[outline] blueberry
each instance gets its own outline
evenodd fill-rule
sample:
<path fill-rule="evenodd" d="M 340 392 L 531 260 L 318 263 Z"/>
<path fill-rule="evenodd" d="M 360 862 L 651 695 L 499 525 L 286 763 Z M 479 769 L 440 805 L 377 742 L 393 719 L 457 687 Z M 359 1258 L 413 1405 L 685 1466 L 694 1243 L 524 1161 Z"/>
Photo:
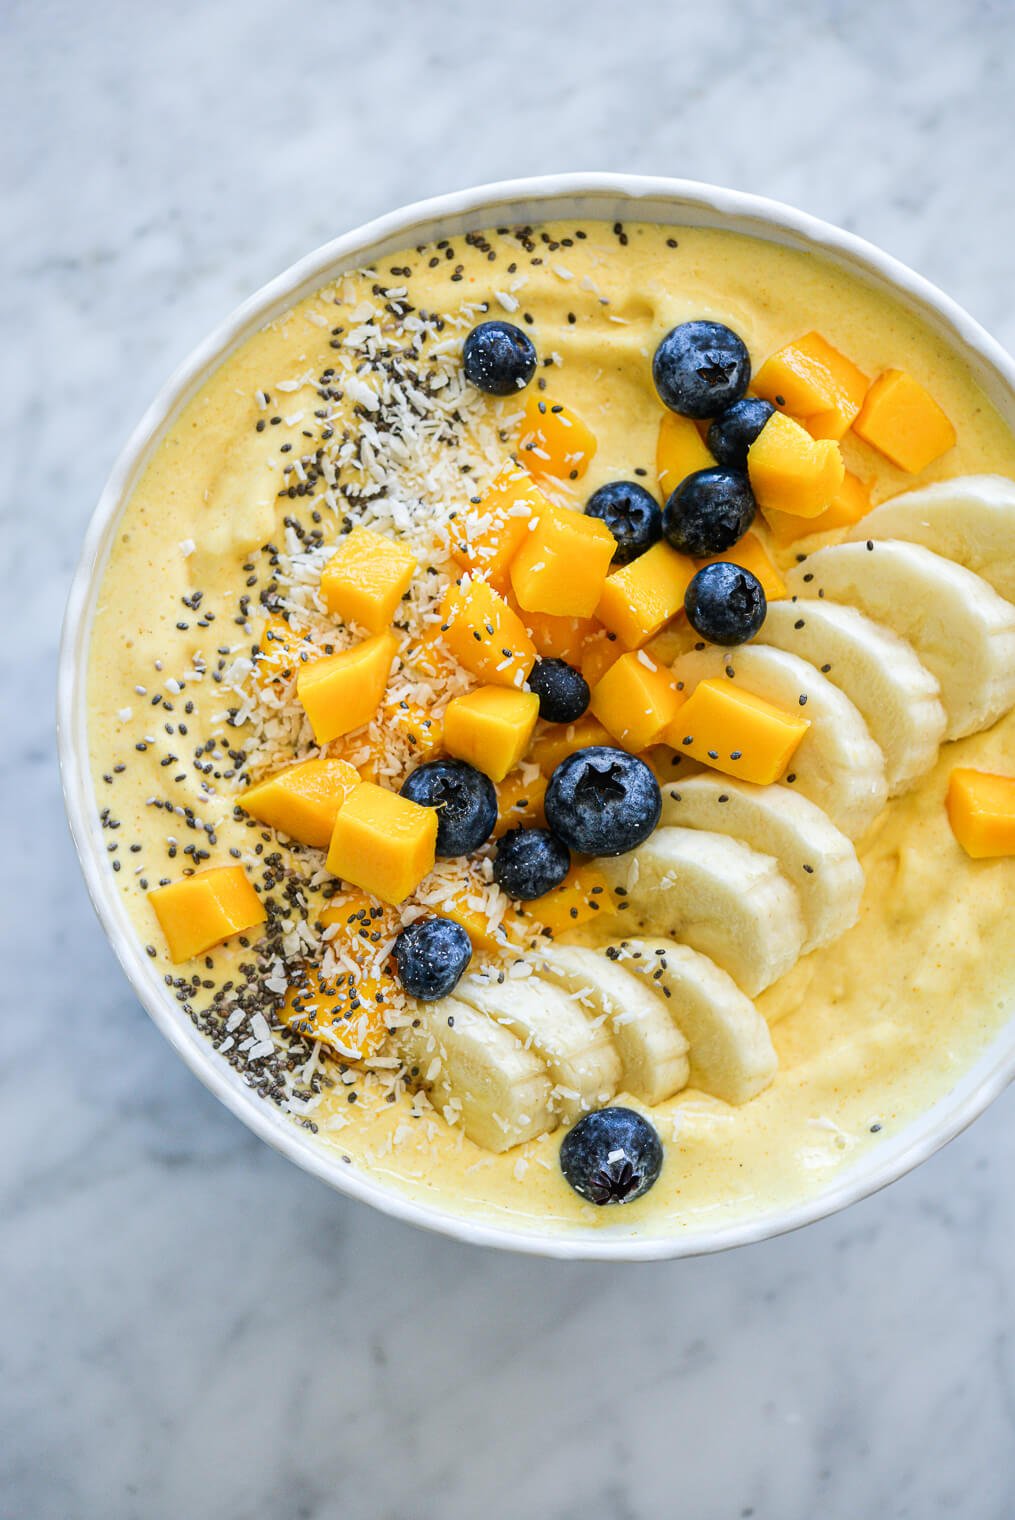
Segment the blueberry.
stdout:
<path fill-rule="evenodd" d="M 709 321 L 691 321 L 673 328 L 659 343 L 653 361 L 653 376 L 658 393 L 666 406 L 677 413 L 697 419 L 713 418 L 743 396 L 751 379 L 751 363 L 747 348 L 739 337 L 724 325 Z"/>
<path fill-rule="evenodd" d="M 641 555 L 659 539 L 662 531 L 660 507 L 650 492 L 635 482 L 621 480 L 608 483 L 594 492 L 585 505 L 584 512 L 603 521 L 613 534 L 618 543 L 611 561 L 618 566 L 625 565 Z"/>
<path fill-rule="evenodd" d="M 463 360 L 466 377 L 481 390 L 496 395 L 512 394 L 530 383 L 537 366 L 537 355 L 533 343 L 521 329 L 506 321 L 492 320 L 478 325 L 472 329 L 464 343 Z"/>
<path fill-rule="evenodd" d="M 724 467 L 714 467 L 694 472 L 685 478 L 668 499 L 662 517 L 663 531 L 668 542 L 681 553 L 694 557 L 707 557 L 731 548 L 751 526 L 756 512 L 756 502 L 745 472 Z"/>
<path fill-rule="evenodd" d="M 663 1148 L 657 1131 L 646 1119 L 633 1110 L 617 1105 L 584 1115 L 566 1134 L 560 1149 L 560 1164 L 566 1180 L 580 1196 L 597 1205 L 610 1205 L 630 1202 L 647 1192 L 657 1180 L 663 1163 Z"/>
<path fill-rule="evenodd" d="M 516 828 L 503 835 L 498 844 L 493 867 L 494 879 L 506 894 L 514 899 L 531 900 L 539 897 L 562 883 L 570 868 L 570 852 L 549 830 L 538 828 Z"/>
<path fill-rule="evenodd" d="M 552 723 L 563 724 L 574 722 L 586 712 L 590 699 L 590 688 L 581 673 L 561 658 L 537 659 L 529 678 L 529 687 L 539 698 L 539 713 L 543 719 Z"/>
<path fill-rule="evenodd" d="M 460 760 L 439 760 L 425 763 L 410 773 L 400 789 L 401 795 L 421 805 L 436 808 L 438 816 L 436 852 L 441 858 L 467 855 L 487 841 L 495 827 L 498 811 L 496 790 L 488 777 L 472 766 Z"/>
<path fill-rule="evenodd" d="M 401 930 L 395 941 L 394 952 L 400 980 L 406 993 L 422 1001 L 434 1001 L 448 995 L 454 988 L 469 964 L 472 954 L 471 941 L 466 931 L 457 923 L 440 917 L 430 917 L 417 920 Z"/>
<path fill-rule="evenodd" d="M 769 402 L 755 398 L 743 398 L 728 408 L 713 421 L 708 431 L 707 446 L 719 464 L 746 470 L 749 446 L 754 442 L 773 413 L 774 408 Z"/>
<path fill-rule="evenodd" d="M 699 570 L 689 583 L 685 596 L 685 611 L 691 627 L 703 638 L 714 644 L 730 646 L 746 642 L 755 636 L 763 625 L 767 611 L 767 601 L 761 582 L 750 572 L 729 562 L 718 561 Z"/>
<path fill-rule="evenodd" d="M 620 749 L 606 746 L 589 746 L 570 755 L 554 769 L 544 798 L 545 817 L 556 835 L 578 853 L 608 857 L 625 853 L 644 841 L 657 825 L 661 811 L 661 792 L 655 777 L 646 763 Z"/>

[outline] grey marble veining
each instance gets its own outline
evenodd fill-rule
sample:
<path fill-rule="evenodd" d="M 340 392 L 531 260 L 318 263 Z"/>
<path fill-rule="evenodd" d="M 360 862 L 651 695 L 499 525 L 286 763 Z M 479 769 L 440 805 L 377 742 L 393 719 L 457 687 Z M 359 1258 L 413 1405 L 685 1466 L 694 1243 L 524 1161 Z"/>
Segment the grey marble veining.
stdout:
<path fill-rule="evenodd" d="M 51 720 L 54 655 L 67 580 L 95 497 L 128 429 L 170 369 L 236 301 L 309 247 L 373 214 L 422 194 L 514 174 L 581 166 L 681 174 L 771 193 L 858 230 L 923 270 L 1013 346 L 1011 5 L 956 0 L 605 4 L 338 3 L 293 8 L 258 0 L 180 0 L 172 6 L 9 0 L 0 12 L 0 139 L 6 219 L 0 282 L 6 627 L 0 646 L 7 720 L 0 756 L 5 960 L 0 1162 L 0 1514 L 13 1520 L 362 1520 L 454 1520 L 523 1515 L 569 1520 L 685 1515 L 697 1520 L 1007 1520 L 1015 1508 L 1015 1355 L 1010 1267 L 1015 1219 L 1011 1098 L 916 1175 L 847 1214 L 787 1239 L 711 1260 L 628 1269 L 547 1263 L 477 1252 L 400 1227 L 334 1196 L 252 1139 L 176 1061 L 132 999 L 86 903 L 58 802 Z"/>

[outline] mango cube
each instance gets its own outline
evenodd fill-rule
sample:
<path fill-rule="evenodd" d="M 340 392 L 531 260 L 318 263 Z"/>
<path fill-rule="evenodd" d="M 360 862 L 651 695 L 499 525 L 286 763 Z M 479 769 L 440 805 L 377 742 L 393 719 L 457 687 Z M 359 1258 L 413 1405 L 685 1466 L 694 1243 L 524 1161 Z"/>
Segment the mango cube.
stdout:
<path fill-rule="evenodd" d="M 403 699 L 395 704 L 385 707 L 382 712 L 382 721 L 404 738 L 412 752 L 413 758 L 420 761 L 429 760 L 441 752 L 443 745 L 443 724 L 441 720 L 432 716 L 420 705 Z"/>
<path fill-rule="evenodd" d="M 347 650 L 324 658 L 301 669 L 297 678 L 297 695 L 310 721 L 316 742 L 321 745 L 358 729 L 375 716 L 385 691 L 398 644 L 395 634 L 385 632 L 367 639 Z"/>
<path fill-rule="evenodd" d="M 660 490 L 665 500 L 688 475 L 702 469 L 713 467 L 716 462 L 706 445 L 694 420 L 666 410 L 660 421 L 656 452 L 656 467 Z"/>
<path fill-rule="evenodd" d="M 890 369 L 880 376 L 871 387 L 854 425 L 854 433 L 908 473 L 919 472 L 955 445 L 956 433 L 948 417 L 926 390 L 905 371 Z"/>
<path fill-rule="evenodd" d="M 869 386 L 869 379 L 849 359 L 836 349 L 819 333 L 812 331 L 781 349 L 769 358 L 754 378 L 752 388 L 758 396 L 806 422 L 807 429 L 815 439 L 838 441 L 847 432 L 859 412 Z"/>
<path fill-rule="evenodd" d="M 344 1060 L 358 1062 L 375 1055 L 387 1037 L 387 1010 L 400 988 L 391 975 L 380 976 L 371 972 L 358 976 L 344 969 L 327 981 L 319 969 L 308 963 L 304 965 L 296 982 L 289 987 L 278 1017 L 288 1028 L 310 1040 L 319 1041 Z"/>
<path fill-rule="evenodd" d="M 867 486 L 855 475 L 846 470 L 842 484 L 826 509 L 815 518 L 806 519 L 783 512 L 770 510 L 765 514 L 767 524 L 779 543 L 788 543 L 804 535 L 823 533 L 852 525 L 863 517 L 870 509 L 870 495 Z"/>
<path fill-rule="evenodd" d="M 504 591 L 508 583 L 508 567 L 529 530 L 532 519 L 538 517 L 548 504 L 529 472 L 509 460 L 502 467 L 476 505 L 476 513 L 486 520 L 483 527 L 472 536 L 456 538 L 452 545 L 452 556 L 466 571 L 481 575 L 498 590 Z"/>
<path fill-rule="evenodd" d="M 599 519 L 575 510 L 548 505 L 525 538 L 510 565 L 511 584 L 518 603 L 525 612 L 589 618 L 595 612 L 617 543 L 608 527 Z"/>
<path fill-rule="evenodd" d="M 742 689 L 723 678 L 709 678 L 698 683 L 662 737 L 676 751 L 733 777 L 763 785 L 777 781 L 783 774 L 792 756 L 810 726 L 809 721 Z"/>
<path fill-rule="evenodd" d="M 489 685 L 453 699 L 446 709 L 444 720 L 444 740 L 447 753 L 472 765 L 495 781 L 501 781 L 519 762 L 528 748 L 538 716 L 539 700 L 535 693 Z"/>
<path fill-rule="evenodd" d="M 521 615 L 524 625 L 541 657 L 562 659 L 575 666 L 579 665 L 584 649 L 601 629 L 596 620 L 590 617 L 558 616 L 546 613 L 526 612 Z"/>
<path fill-rule="evenodd" d="M 575 927 L 595 917 L 610 901 L 606 879 L 598 869 L 588 863 L 572 866 L 563 882 L 546 894 L 525 903 L 524 912 L 537 920 L 555 936 Z"/>
<path fill-rule="evenodd" d="M 247 789 L 240 798 L 240 806 L 253 818 L 301 843 L 320 849 L 327 849 L 338 811 L 346 797 L 360 781 L 360 775 L 352 765 L 341 759 L 314 759 L 292 766 Z"/>
<path fill-rule="evenodd" d="M 950 824 L 956 839 L 969 856 L 977 859 L 1015 855 L 1015 776 L 988 773 L 969 768 L 955 768 L 950 775 L 946 803 Z"/>
<path fill-rule="evenodd" d="M 594 687 L 625 651 L 624 646 L 615 635 L 607 635 L 604 630 L 602 636 L 590 641 L 582 653 L 581 660 L 581 672 L 590 688 Z"/>
<path fill-rule="evenodd" d="M 322 657 L 322 650 L 304 635 L 296 632 L 284 618 L 273 613 L 266 621 L 255 654 L 255 678 L 262 689 L 270 685 L 284 683 L 292 679 L 303 665 Z"/>
<path fill-rule="evenodd" d="M 416 559 L 406 547 L 375 531 L 358 526 L 342 538 L 335 553 L 325 566 L 321 576 L 321 591 L 329 610 L 344 621 L 360 624 L 372 633 L 379 633 L 391 624 L 400 601 L 410 584 L 417 567 Z"/>
<path fill-rule="evenodd" d="M 558 765 L 570 755 L 586 747 L 612 744 L 612 737 L 600 721 L 591 715 L 587 714 L 572 724 L 552 726 L 539 736 L 532 745 L 529 758 L 538 765 L 545 776 L 549 777 Z"/>
<path fill-rule="evenodd" d="M 336 876 L 386 902 L 396 906 L 409 896 L 434 866 L 437 826 L 437 812 L 369 782 L 362 782 L 348 796 L 337 816 L 327 859 L 328 869 Z"/>
<path fill-rule="evenodd" d="M 693 560 L 680 554 L 661 539 L 645 553 L 607 577 L 595 615 L 620 641 L 627 650 L 636 649 L 653 637 L 682 607 L 687 586 L 697 570 Z"/>
<path fill-rule="evenodd" d="M 449 587 L 442 601 L 442 630 L 447 646 L 460 665 L 484 682 L 518 688 L 524 685 L 535 661 L 536 650 L 519 617 L 502 597 L 483 580 L 464 578 Z"/>
<path fill-rule="evenodd" d="M 752 573 L 759 580 L 768 601 L 784 598 L 788 592 L 783 579 L 758 537 L 753 532 L 747 532 L 730 550 L 696 562 L 699 568 L 712 563 L 725 562 L 732 563 Z"/>
<path fill-rule="evenodd" d="M 748 467 L 750 482 L 759 506 L 766 512 L 773 509 L 806 518 L 816 517 L 828 506 L 842 485 L 845 469 L 838 443 L 830 440 L 814 440 L 801 425 L 777 411 L 769 419 L 748 451 Z"/>
<path fill-rule="evenodd" d="M 505 949 L 511 942 L 503 922 L 488 912 L 482 888 L 477 884 L 476 892 L 472 892 L 466 887 L 441 900 L 437 913 L 441 916 L 459 924 L 468 933 L 474 949 L 480 949 L 495 954 Z"/>
<path fill-rule="evenodd" d="M 533 474 L 575 481 L 583 476 L 596 452 L 596 439 L 584 422 L 569 408 L 542 395 L 532 394 L 526 401 L 519 446 L 522 461 Z"/>
<path fill-rule="evenodd" d="M 546 775 L 540 773 L 529 781 L 525 781 L 523 771 L 517 771 L 497 785 L 498 818 L 493 837 L 498 838 L 511 829 L 517 827 L 545 827 L 544 801 L 548 782 Z"/>
<path fill-rule="evenodd" d="M 617 660 L 592 690 L 590 709 L 618 743 L 632 753 L 637 753 L 657 743 L 685 700 L 667 669 L 658 665 L 643 651 L 628 653 Z"/>
<path fill-rule="evenodd" d="M 227 939 L 263 923 L 267 912 L 241 866 L 207 868 L 177 882 L 149 892 L 148 897 L 167 941 L 171 960 L 178 964 L 205 952 Z"/>

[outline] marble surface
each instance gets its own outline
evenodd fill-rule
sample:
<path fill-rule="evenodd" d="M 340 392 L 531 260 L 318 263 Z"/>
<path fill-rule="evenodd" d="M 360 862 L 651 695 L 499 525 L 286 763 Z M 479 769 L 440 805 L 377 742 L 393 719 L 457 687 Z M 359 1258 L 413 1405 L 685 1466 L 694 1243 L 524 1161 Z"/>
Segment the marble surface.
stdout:
<path fill-rule="evenodd" d="M 582 1520 L 685 1514 L 697 1520 L 1004 1520 L 1015 1506 L 1013 1099 L 1007 1098 L 934 1162 L 878 1198 L 796 1236 L 711 1260 L 625 1269 L 513 1259 L 417 1234 L 332 1195 L 259 1144 L 176 1061 L 134 1001 L 91 916 L 60 812 L 51 719 L 54 657 L 67 582 L 93 501 L 129 427 L 169 370 L 233 303 L 306 249 L 364 218 L 418 195 L 512 174 L 580 166 L 682 174 L 769 193 L 855 228 L 922 269 L 1013 345 L 1011 146 L 1015 11 L 1003 3 L 817 0 L 547 4 L 371 3 L 288 7 L 262 0 L 178 0 L 172 7 L 9 0 L 0 11 L 0 147 L 7 214 L 0 285 L 8 631 L 0 647 L 8 735 L 0 753 L 5 957 L 0 1163 L 0 1514 L 16 1520 L 249 1520 L 462 1520 L 503 1515 Z"/>

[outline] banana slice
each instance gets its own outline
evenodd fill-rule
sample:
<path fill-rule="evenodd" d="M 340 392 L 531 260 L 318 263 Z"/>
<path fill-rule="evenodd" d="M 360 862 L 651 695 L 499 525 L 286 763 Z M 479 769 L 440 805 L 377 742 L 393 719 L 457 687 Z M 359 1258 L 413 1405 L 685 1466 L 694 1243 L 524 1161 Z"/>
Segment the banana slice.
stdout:
<path fill-rule="evenodd" d="M 821 808 L 838 828 L 854 840 L 863 834 L 883 809 L 887 796 L 884 756 L 851 700 L 807 661 L 776 648 L 754 643 L 731 650 L 709 646 L 680 657 L 671 668 L 688 690 L 701 679 L 730 673 L 748 691 L 794 713 L 804 707 L 812 725 L 794 754 L 786 781 Z"/>
<path fill-rule="evenodd" d="M 494 970 L 468 973 L 456 986 L 455 996 L 509 1031 L 546 1063 L 554 1086 L 550 1105 L 561 1118 L 569 1121 L 607 1102 L 617 1092 L 621 1078 L 621 1061 L 604 1024 L 597 1026 L 557 987 L 536 976 L 514 978 Z"/>
<path fill-rule="evenodd" d="M 770 1085 L 778 1064 L 767 1023 L 732 979 L 706 956 L 687 946 L 664 939 L 627 939 L 614 947 L 618 965 L 643 977 L 667 998 L 667 1006 L 689 1045 L 691 1086 L 738 1106 L 748 1101 Z"/>
<path fill-rule="evenodd" d="M 847 535 L 847 540 L 888 539 L 917 543 L 983 577 L 1003 598 L 1015 603 L 1015 481 L 999 475 L 973 475 L 959 477 L 898 495 L 871 510 Z"/>
<path fill-rule="evenodd" d="M 681 1090 L 688 1081 L 687 1043 L 670 1016 L 661 996 L 598 951 L 582 947 L 546 946 L 535 952 L 535 965 L 540 976 L 550 980 L 577 999 L 592 1016 L 603 1021 L 611 1033 L 623 1066 L 622 1088 L 652 1106 Z"/>
<path fill-rule="evenodd" d="M 732 835 L 760 853 L 774 856 L 785 879 L 796 888 L 806 929 L 801 954 L 834 941 L 856 922 L 865 878 L 852 843 L 815 804 L 789 787 L 774 785 L 761 787 L 704 773 L 663 787 L 661 824 Z"/>
<path fill-rule="evenodd" d="M 452 996 L 433 1004 L 418 1004 L 415 1026 L 399 1030 L 399 1046 L 407 1066 L 418 1068 L 418 1079 L 438 1109 L 450 1106 L 459 1112 L 466 1137 L 484 1148 L 498 1153 L 554 1129 L 558 1121 L 551 1109 L 551 1083 L 542 1061 L 508 1030 Z"/>
<path fill-rule="evenodd" d="M 937 679 L 922 665 L 910 645 L 890 630 L 851 607 L 813 598 L 770 603 L 760 638 L 763 643 L 802 657 L 817 667 L 856 705 L 884 756 L 889 797 L 901 793 L 934 766 L 947 724 Z"/>
<path fill-rule="evenodd" d="M 740 841 L 718 833 L 671 827 L 660 828 L 632 853 L 597 862 L 637 926 L 688 944 L 717 962 L 750 996 L 756 995 L 785 973 L 798 960 L 805 935 L 799 898 L 770 855 L 758 853 Z"/>
<path fill-rule="evenodd" d="M 956 739 L 989 727 L 1015 703 L 1015 606 L 1001 598 L 980 576 L 916 543 L 868 539 L 866 543 L 846 543 L 820 549 L 786 575 L 792 594 L 824 597 L 838 603 L 849 603 L 909 641 L 921 661 L 938 680 L 947 720 L 946 738 Z"/>

